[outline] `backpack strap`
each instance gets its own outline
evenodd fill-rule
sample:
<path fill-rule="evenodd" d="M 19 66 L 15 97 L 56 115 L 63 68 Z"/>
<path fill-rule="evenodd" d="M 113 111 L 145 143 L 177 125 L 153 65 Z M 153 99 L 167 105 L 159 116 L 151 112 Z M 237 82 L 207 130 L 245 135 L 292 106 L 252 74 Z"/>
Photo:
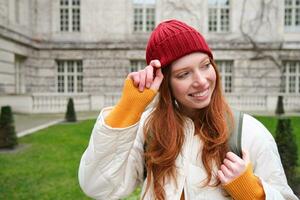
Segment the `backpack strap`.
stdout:
<path fill-rule="evenodd" d="M 242 158 L 242 149 L 241 145 L 242 129 L 243 117 L 244 113 L 240 111 L 236 110 L 233 110 L 234 120 L 234 128 L 231 132 L 230 137 L 228 142 L 230 150 L 234 153 L 238 155 L 238 156 Z"/>

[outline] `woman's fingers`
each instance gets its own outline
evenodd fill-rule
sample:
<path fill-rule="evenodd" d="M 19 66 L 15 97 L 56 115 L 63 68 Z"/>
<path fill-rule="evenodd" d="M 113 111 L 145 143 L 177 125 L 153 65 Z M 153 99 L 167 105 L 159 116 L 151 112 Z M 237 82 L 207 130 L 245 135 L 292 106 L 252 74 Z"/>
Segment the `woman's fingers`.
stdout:
<path fill-rule="evenodd" d="M 230 169 L 228 169 L 228 167 L 224 164 L 222 165 L 221 166 L 221 170 L 227 179 L 228 178 L 232 178 L 233 175 Z"/>
<path fill-rule="evenodd" d="M 248 164 L 250 161 L 249 151 L 245 149 L 243 149 L 242 152 L 242 156 L 245 163 Z"/>
<path fill-rule="evenodd" d="M 228 152 L 226 155 L 226 158 L 224 159 L 224 163 L 226 163 L 226 164 L 231 170 L 235 172 L 239 171 L 240 168 L 244 168 L 245 167 L 245 163 L 242 158 L 241 158 L 237 155 L 232 152 Z"/>
<path fill-rule="evenodd" d="M 250 161 L 248 151 L 244 150 L 243 151 L 243 158 L 241 158 L 232 152 L 228 152 L 226 155 L 222 165 L 221 165 L 220 170 L 222 173 L 221 175 L 218 171 L 218 176 L 220 180 L 223 184 L 231 181 L 237 177 L 239 177 L 245 170 Z"/>
<path fill-rule="evenodd" d="M 144 89 L 146 82 L 146 70 L 144 69 L 145 70 L 140 70 L 139 73 L 140 80 L 138 88 L 140 89 L 138 90 L 142 92 Z"/>
<path fill-rule="evenodd" d="M 153 67 L 149 65 L 150 66 L 148 66 L 145 68 L 146 72 L 146 87 L 149 89 L 153 81 L 153 75 L 154 77 L 153 71 L 154 71 Z"/>
<path fill-rule="evenodd" d="M 232 161 L 233 162 L 239 162 L 237 161 L 242 160 L 239 156 L 232 152 L 228 152 L 227 154 L 226 152 L 226 158 Z"/>
<path fill-rule="evenodd" d="M 157 91 L 159 88 L 162 82 L 164 77 L 160 68 L 156 70 L 155 77 L 152 84 L 150 88 L 153 90 Z"/>
<path fill-rule="evenodd" d="M 222 171 L 223 170 L 218 170 L 217 174 L 219 179 L 220 180 L 222 184 L 224 184 L 228 182 L 228 179 L 227 179 Z"/>
<path fill-rule="evenodd" d="M 161 68 L 161 64 L 159 60 L 152 60 L 149 65 L 155 68 Z"/>
<path fill-rule="evenodd" d="M 139 72 L 133 72 L 129 73 L 127 77 L 128 79 L 132 79 L 135 86 L 138 87 L 140 81 L 140 77 Z"/>
<path fill-rule="evenodd" d="M 133 80 L 135 86 L 142 92 L 145 88 L 145 87 L 149 89 L 150 88 L 154 90 L 158 90 L 160 86 L 163 79 L 163 75 L 160 68 L 161 68 L 161 64 L 159 60 L 152 60 L 149 65 L 142 70 L 140 70 L 137 72 L 132 72 L 128 74 L 127 78 L 129 78 Z"/>

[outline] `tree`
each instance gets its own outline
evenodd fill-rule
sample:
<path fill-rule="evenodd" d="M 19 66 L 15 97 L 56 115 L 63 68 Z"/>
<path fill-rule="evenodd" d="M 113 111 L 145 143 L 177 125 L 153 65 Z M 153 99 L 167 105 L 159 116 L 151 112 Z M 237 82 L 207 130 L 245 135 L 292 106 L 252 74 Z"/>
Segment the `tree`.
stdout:
<path fill-rule="evenodd" d="M 275 139 L 277 143 L 278 149 L 287 178 L 289 183 L 291 187 L 295 186 L 295 171 L 297 164 L 297 159 L 298 157 L 297 152 L 297 148 L 295 136 L 294 136 L 291 124 L 291 119 L 287 118 L 280 117 L 278 120 Z"/>
<path fill-rule="evenodd" d="M 3 106 L 1 107 L 0 124 L 0 148 L 13 148 L 18 144 L 16 135 L 13 117 L 12 111 L 10 106 Z"/>
<path fill-rule="evenodd" d="M 72 98 L 69 98 L 67 106 L 67 110 L 65 116 L 65 120 L 68 122 L 75 122 L 77 121 L 76 116 L 74 105 L 73 100 Z"/>
<path fill-rule="evenodd" d="M 280 115 L 279 116 L 283 114 L 284 114 L 284 109 L 283 100 L 283 96 L 279 95 L 278 98 L 277 102 L 276 111 L 275 110 L 276 115 Z"/>

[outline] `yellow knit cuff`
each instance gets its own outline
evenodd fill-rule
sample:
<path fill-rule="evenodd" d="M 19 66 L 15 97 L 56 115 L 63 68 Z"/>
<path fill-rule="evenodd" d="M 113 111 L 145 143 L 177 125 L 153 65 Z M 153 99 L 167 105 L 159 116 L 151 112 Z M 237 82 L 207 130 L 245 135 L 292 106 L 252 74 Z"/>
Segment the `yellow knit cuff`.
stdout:
<path fill-rule="evenodd" d="M 265 194 L 262 186 L 259 179 L 253 173 L 253 171 L 251 163 L 249 163 L 244 173 L 229 183 L 223 186 L 226 191 L 236 200 L 261 200 L 265 199 Z"/>
<path fill-rule="evenodd" d="M 117 128 L 122 128 L 127 127 L 136 123 L 140 118 L 146 107 L 148 106 L 155 96 L 157 92 L 151 89 L 147 89 L 145 88 L 143 92 L 140 92 L 137 87 L 134 86 L 133 81 L 132 79 L 126 79 L 125 82 L 121 99 L 105 119 L 106 124 L 112 127 Z"/>

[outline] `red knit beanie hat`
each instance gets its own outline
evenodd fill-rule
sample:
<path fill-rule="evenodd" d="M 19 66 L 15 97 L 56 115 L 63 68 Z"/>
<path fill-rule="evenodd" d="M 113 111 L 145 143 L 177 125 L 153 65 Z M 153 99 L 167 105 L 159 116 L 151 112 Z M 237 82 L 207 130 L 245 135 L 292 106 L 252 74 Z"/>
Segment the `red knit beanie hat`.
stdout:
<path fill-rule="evenodd" d="M 161 66 L 164 67 L 168 65 L 177 59 L 181 57 L 190 53 L 199 51 L 207 54 L 210 58 L 214 58 L 213 57 L 212 53 L 202 35 L 196 30 L 192 27 L 180 21 L 173 19 L 160 23 L 153 31 L 148 41 L 146 52 L 146 61 L 148 65 L 152 59 L 157 59 L 161 62 Z"/>

